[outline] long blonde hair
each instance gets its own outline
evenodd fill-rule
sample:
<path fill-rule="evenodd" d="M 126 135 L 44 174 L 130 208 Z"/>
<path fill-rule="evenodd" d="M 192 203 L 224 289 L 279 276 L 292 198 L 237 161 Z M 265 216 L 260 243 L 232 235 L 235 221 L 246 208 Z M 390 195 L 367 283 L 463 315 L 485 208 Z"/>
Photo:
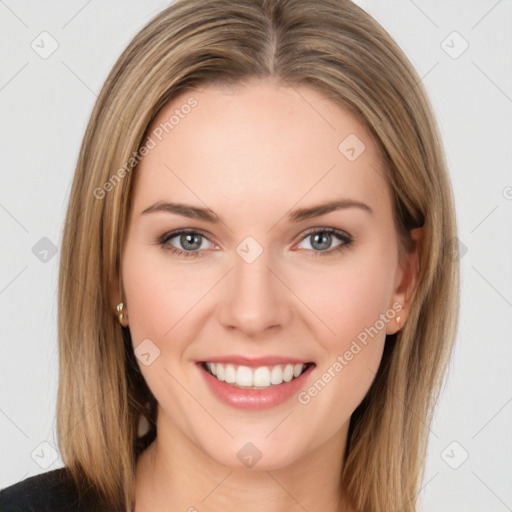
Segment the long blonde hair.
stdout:
<path fill-rule="evenodd" d="M 156 437 L 156 403 L 136 364 L 128 328 L 120 328 L 109 297 L 111 283 L 119 273 L 138 151 L 147 136 L 148 126 L 165 103 L 179 92 L 213 82 L 242 83 L 252 78 L 270 79 L 285 85 L 306 84 L 343 106 L 365 126 L 381 150 L 394 203 L 394 214 L 401 247 L 408 247 L 410 228 L 424 226 L 419 279 L 408 318 L 400 334 L 387 337 L 382 362 L 369 392 L 352 416 L 345 456 L 340 466 L 343 491 L 358 509 L 366 512 L 413 511 L 423 469 L 430 421 L 454 341 L 458 315 L 459 271 L 456 250 L 456 224 L 452 192 L 438 129 L 421 81 L 402 51 L 381 26 L 359 7 L 346 0 L 178 0 L 151 20 L 134 38 L 115 64 L 98 97 L 81 146 L 66 217 L 60 262 L 58 315 L 60 370 L 57 409 L 57 425 L 61 458 L 78 485 L 94 489 L 112 509 L 132 510 L 134 503 L 134 472 L 138 455 Z M 140 415 L 147 417 L 151 428 L 144 437 L 137 436 Z"/>

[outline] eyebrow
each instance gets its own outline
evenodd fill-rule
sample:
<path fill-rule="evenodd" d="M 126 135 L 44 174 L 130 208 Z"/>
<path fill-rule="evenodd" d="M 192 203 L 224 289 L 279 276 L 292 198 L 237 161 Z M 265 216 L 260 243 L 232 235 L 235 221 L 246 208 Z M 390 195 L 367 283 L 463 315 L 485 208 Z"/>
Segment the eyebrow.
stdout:
<path fill-rule="evenodd" d="M 326 202 L 309 207 L 301 208 L 294 210 L 288 214 L 287 218 L 289 222 L 298 222 L 324 215 L 337 210 L 342 210 L 350 208 L 357 208 L 373 215 L 373 211 L 367 204 L 350 199 L 340 199 L 334 201 Z M 209 208 L 203 208 L 181 203 L 160 201 L 142 211 L 141 215 L 156 212 L 165 212 L 178 215 L 189 218 L 201 220 L 212 223 L 218 223 L 222 221 L 219 216 Z"/>

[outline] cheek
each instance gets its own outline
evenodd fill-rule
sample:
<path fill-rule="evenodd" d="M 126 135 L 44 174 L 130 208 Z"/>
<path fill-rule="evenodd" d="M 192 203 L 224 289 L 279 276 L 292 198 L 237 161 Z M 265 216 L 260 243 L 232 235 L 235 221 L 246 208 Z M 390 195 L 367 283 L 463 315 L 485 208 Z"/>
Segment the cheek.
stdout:
<path fill-rule="evenodd" d="M 179 313 L 183 308 L 184 299 L 183 295 L 182 284 L 174 271 L 174 275 L 169 275 L 169 267 L 162 264 L 165 258 L 156 258 L 154 248 L 146 249 L 127 244 L 123 264 L 123 285 L 129 300 L 127 301 L 130 330 L 134 346 L 146 338 L 153 340 L 159 345 L 166 337 L 170 336 L 169 332 L 179 319 Z"/>
<path fill-rule="evenodd" d="M 335 273 L 317 274 L 315 278 L 305 284 L 308 288 L 309 304 L 321 320 L 314 320 L 310 327 L 317 334 L 316 338 L 323 349 L 323 356 L 319 362 L 314 380 L 298 396 L 298 402 L 305 407 L 311 417 L 324 418 L 328 416 L 339 419 L 315 427 L 325 429 L 325 433 L 334 435 L 342 422 L 347 421 L 368 392 L 380 365 L 386 337 L 386 321 L 381 320 L 386 313 L 393 289 L 393 254 L 387 260 L 381 253 L 379 257 L 365 258 L 364 262 L 340 267 L 339 271 Z M 390 313 L 388 321 L 393 318 Z"/>
<path fill-rule="evenodd" d="M 186 291 L 196 290 L 194 283 L 188 283 L 179 267 L 170 265 L 164 254 L 152 247 L 147 247 L 140 243 L 131 245 L 128 240 L 123 257 L 123 284 L 127 298 L 130 334 L 136 354 L 138 345 L 147 347 L 151 361 L 146 365 L 142 359 L 137 361 L 140 370 L 151 391 L 159 403 L 165 403 L 172 408 L 180 407 L 180 403 L 187 403 L 188 396 L 180 394 L 180 389 L 171 376 L 182 381 L 179 366 L 188 341 L 182 330 L 187 325 L 185 316 L 197 294 L 192 292 L 187 295 Z M 150 339 L 154 346 L 145 342 Z"/>
<path fill-rule="evenodd" d="M 305 283 L 311 307 L 323 322 L 315 321 L 311 327 L 317 334 L 317 338 L 323 349 L 324 354 L 317 369 L 317 376 L 310 388 L 304 389 L 298 400 L 320 417 L 334 412 L 335 417 L 347 420 L 366 394 L 380 365 L 386 334 L 386 314 L 393 291 L 393 286 L 396 257 L 394 252 L 376 244 L 372 249 L 347 258 L 338 268 L 336 272 L 330 270 L 308 279 Z M 387 322 L 393 318 L 390 313 Z M 334 423 L 330 428 L 335 429 Z"/>
<path fill-rule="evenodd" d="M 378 320 L 388 310 L 393 291 L 393 284 L 396 258 L 392 251 L 384 252 L 376 246 L 375 250 L 349 257 L 337 266 L 318 270 L 314 273 L 305 274 L 298 292 L 299 297 L 304 297 L 306 303 L 313 313 L 310 327 L 317 335 L 327 352 L 344 350 L 351 342 L 359 336 L 363 338 L 366 331 L 375 329 L 382 331 L 380 337 L 385 338 L 385 324 Z"/>

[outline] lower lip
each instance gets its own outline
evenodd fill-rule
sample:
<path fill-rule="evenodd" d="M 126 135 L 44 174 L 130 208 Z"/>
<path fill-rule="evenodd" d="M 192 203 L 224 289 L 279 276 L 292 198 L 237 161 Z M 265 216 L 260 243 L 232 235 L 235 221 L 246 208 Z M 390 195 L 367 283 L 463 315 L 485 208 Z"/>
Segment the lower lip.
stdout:
<path fill-rule="evenodd" d="M 298 377 L 293 379 L 289 382 L 284 382 L 279 385 L 272 385 L 265 389 L 248 389 L 240 388 L 219 380 L 206 371 L 202 364 L 198 363 L 198 367 L 211 391 L 222 402 L 237 409 L 247 409 L 258 410 L 267 409 L 278 406 L 297 394 L 304 385 L 306 380 L 314 367 L 314 364 L 309 367 Z"/>

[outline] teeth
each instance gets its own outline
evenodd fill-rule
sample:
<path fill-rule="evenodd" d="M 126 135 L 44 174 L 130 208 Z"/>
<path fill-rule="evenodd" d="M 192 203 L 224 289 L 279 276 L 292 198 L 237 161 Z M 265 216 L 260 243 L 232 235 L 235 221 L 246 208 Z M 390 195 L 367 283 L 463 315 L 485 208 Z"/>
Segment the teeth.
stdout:
<path fill-rule="evenodd" d="M 248 367 L 244 366 L 239 366 L 236 375 L 236 384 L 240 386 L 253 386 L 253 374 L 252 370 Z"/>
<path fill-rule="evenodd" d="M 293 379 L 299 377 L 304 370 L 306 366 L 305 364 L 294 364 L 278 365 L 270 367 L 264 366 L 262 367 L 252 368 L 245 366 L 235 366 L 231 364 L 215 363 L 206 362 L 206 366 L 210 373 L 216 377 L 219 381 L 224 381 L 231 384 L 242 387 L 248 387 L 263 388 L 281 384 L 284 382 L 289 382 Z"/>
<path fill-rule="evenodd" d="M 302 373 L 304 365 L 302 364 L 296 364 L 295 366 L 294 364 L 293 375 L 294 377 L 298 377 Z"/>
<path fill-rule="evenodd" d="M 259 367 L 254 371 L 253 378 L 253 385 L 256 387 L 270 387 L 270 370 L 266 367 Z"/>
<path fill-rule="evenodd" d="M 216 364 L 216 376 L 219 381 L 224 381 L 225 379 L 225 366 L 220 364 Z"/>
<path fill-rule="evenodd" d="M 280 366 L 277 366 L 273 367 L 270 373 L 270 382 L 275 385 L 281 384 L 283 381 L 283 374 L 282 369 Z"/>
<path fill-rule="evenodd" d="M 237 373 L 233 365 L 232 366 L 231 364 L 226 366 L 225 373 L 225 382 L 230 383 L 235 383 L 237 378 Z"/>
<path fill-rule="evenodd" d="M 289 364 L 290 365 L 286 365 L 284 370 L 283 373 L 283 379 L 285 382 L 289 382 L 292 380 L 293 376 L 294 366 Z"/>

